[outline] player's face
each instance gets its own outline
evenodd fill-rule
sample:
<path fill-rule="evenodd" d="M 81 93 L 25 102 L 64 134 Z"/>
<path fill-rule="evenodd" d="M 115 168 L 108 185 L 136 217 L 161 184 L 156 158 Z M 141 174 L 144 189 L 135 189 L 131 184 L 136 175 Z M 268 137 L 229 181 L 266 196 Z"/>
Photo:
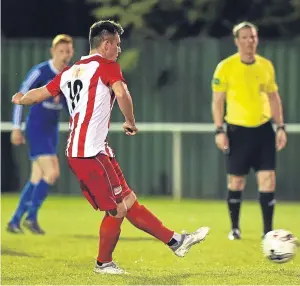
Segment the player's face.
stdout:
<path fill-rule="evenodd" d="M 113 40 L 108 41 L 107 46 L 107 52 L 106 54 L 108 59 L 111 60 L 116 61 L 118 56 L 121 52 L 120 43 L 120 37 L 117 33 L 112 39 Z"/>
<path fill-rule="evenodd" d="M 240 30 L 239 33 L 238 37 L 235 40 L 235 42 L 239 50 L 242 54 L 255 54 L 257 49 L 258 41 L 257 31 L 253 28 L 251 28 L 245 27 Z"/>
<path fill-rule="evenodd" d="M 56 46 L 51 49 L 51 53 L 54 61 L 56 61 L 64 65 L 68 65 L 74 53 L 73 46 L 71 43 L 58 43 Z"/>

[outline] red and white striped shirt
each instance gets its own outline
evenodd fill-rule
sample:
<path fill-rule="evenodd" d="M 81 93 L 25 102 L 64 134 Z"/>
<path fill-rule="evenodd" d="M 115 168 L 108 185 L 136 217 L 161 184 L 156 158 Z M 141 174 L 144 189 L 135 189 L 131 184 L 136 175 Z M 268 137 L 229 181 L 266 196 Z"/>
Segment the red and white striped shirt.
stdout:
<path fill-rule="evenodd" d="M 84 56 L 72 66 L 65 69 L 50 82 L 45 86 L 54 97 L 63 92 L 67 102 L 70 115 L 69 127 L 70 131 L 66 152 L 67 157 L 89 157 L 96 156 L 99 152 L 112 157 L 115 156 L 106 141 L 109 128 L 111 113 L 115 98 L 111 88 L 112 84 L 117 81 L 125 81 L 118 63 L 105 59 L 99 54 Z"/>

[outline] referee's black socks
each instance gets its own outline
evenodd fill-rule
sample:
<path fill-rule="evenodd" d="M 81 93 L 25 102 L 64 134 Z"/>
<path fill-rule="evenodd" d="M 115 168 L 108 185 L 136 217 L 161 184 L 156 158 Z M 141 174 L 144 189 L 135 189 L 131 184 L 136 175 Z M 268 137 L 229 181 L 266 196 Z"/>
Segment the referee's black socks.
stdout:
<path fill-rule="evenodd" d="M 276 202 L 275 197 L 275 193 L 273 192 L 261 192 L 260 190 L 259 195 L 259 199 L 261 207 L 263 217 L 264 229 L 264 234 L 272 230 L 273 219 L 274 207 Z"/>
<path fill-rule="evenodd" d="M 242 191 L 234 191 L 228 190 L 228 195 L 227 199 L 228 207 L 231 219 L 232 227 L 232 229 L 239 229 L 239 221 L 240 207 L 241 203 Z"/>

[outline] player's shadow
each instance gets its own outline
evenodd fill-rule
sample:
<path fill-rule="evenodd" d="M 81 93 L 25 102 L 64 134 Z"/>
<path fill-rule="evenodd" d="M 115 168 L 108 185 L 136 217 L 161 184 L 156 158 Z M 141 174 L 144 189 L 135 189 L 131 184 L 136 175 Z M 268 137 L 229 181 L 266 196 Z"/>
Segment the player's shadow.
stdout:
<path fill-rule="evenodd" d="M 120 237 L 119 240 L 124 241 L 132 242 L 139 241 L 157 241 L 157 239 L 150 237 Z M 95 240 L 99 239 L 99 237 L 94 235 L 85 235 L 77 234 L 79 235 L 75 235 L 71 236 L 74 238 L 81 239 L 90 239 Z"/>
<path fill-rule="evenodd" d="M 8 248 L 4 246 L 2 246 L 1 253 L 2 256 L 10 256 L 27 257 L 40 258 L 43 256 L 35 255 L 34 255 L 27 253 L 19 251 L 16 251 Z"/>

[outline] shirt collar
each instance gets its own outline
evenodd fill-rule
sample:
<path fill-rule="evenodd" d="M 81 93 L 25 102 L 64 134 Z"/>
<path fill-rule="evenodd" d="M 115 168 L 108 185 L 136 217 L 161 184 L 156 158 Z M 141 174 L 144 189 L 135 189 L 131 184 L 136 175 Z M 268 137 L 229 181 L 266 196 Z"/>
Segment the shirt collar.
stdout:
<path fill-rule="evenodd" d="M 53 64 L 53 60 L 50 60 L 48 61 L 50 69 L 56 74 L 60 73 L 59 72 L 54 66 Z"/>

